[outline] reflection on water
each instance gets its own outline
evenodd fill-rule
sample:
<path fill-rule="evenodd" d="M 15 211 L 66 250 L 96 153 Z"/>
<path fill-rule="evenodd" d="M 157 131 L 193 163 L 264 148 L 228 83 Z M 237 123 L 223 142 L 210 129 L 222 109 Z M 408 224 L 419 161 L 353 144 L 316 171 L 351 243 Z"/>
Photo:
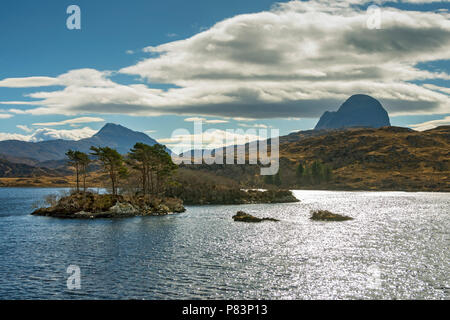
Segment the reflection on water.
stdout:
<path fill-rule="evenodd" d="M 393 299 L 450 299 L 449 266 L 449 227 L 450 193 L 360 192 L 294 191 L 301 203 L 287 204 L 189 207 L 186 213 L 171 216 L 107 220 L 78 221 L 29 216 L 31 204 L 55 189 L 0 189 L 0 299 L 50 298 L 55 299 L 182 299 L 192 298 L 215 299 L 362 299 L 378 298 Z M 355 220 L 343 222 L 314 222 L 309 220 L 309 212 L 314 209 L 325 209 L 354 217 Z M 282 220 L 278 223 L 249 224 L 233 222 L 231 217 L 239 208 L 257 216 L 269 216 Z M 67 277 L 66 268 L 70 265 L 78 265 L 81 269 L 81 290 L 71 291 L 66 288 Z"/>

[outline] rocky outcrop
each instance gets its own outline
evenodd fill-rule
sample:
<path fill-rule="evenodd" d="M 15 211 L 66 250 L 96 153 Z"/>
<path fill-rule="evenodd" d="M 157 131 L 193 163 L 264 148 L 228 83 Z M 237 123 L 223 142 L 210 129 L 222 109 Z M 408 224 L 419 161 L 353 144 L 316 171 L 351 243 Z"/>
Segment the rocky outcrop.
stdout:
<path fill-rule="evenodd" d="M 341 221 L 352 220 L 354 219 L 350 217 L 337 214 L 331 212 L 326 210 L 317 210 L 312 212 L 312 214 L 310 218 L 311 220 L 324 221 Z"/>
<path fill-rule="evenodd" d="M 278 222 L 279 220 L 272 218 L 258 218 L 251 215 L 242 211 L 239 211 L 232 217 L 234 221 L 242 222 L 246 222 L 255 223 L 266 221 Z"/>
<path fill-rule="evenodd" d="M 85 194 L 79 193 L 63 197 L 54 204 L 48 207 L 40 208 L 34 211 L 32 215 L 56 217 L 58 218 L 79 219 L 108 218 L 121 218 L 139 216 L 146 216 L 165 215 L 173 213 L 180 213 L 185 211 L 182 200 L 174 198 L 155 198 L 141 197 L 130 199 L 120 196 L 113 197 L 110 195 L 102 195 L 90 193 Z"/>
<path fill-rule="evenodd" d="M 139 213 L 139 210 L 135 208 L 132 204 L 128 203 L 123 203 L 117 202 L 114 206 L 109 209 L 109 212 L 120 215 L 135 215 Z"/>
<path fill-rule="evenodd" d="M 342 104 L 338 111 L 334 112 L 325 112 L 320 119 L 315 128 L 315 130 L 328 129 L 338 129 L 352 127 L 361 127 L 378 128 L 386 126 L 390 126 L 390 122 L 388 114 L 379 101 L 367 95 L 358 94 L 352 96 Z"/>

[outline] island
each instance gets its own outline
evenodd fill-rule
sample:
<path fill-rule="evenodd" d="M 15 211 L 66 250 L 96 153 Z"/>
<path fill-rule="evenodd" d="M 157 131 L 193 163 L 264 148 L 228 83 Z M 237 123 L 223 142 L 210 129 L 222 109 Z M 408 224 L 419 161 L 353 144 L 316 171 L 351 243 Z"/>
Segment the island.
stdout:
<path fill-rule="evenodd" d="M 327 210 L 316 210 L 311 212 L 311 216 L 310 218 L 311 220 L 322 221 L 342 221 L 353 220 L 353 218 L 351 217 L 333 213 Z"/>
<path fill-rule="evenodd" d="M 254 189 L 243 189 L 236 183 L 197 174 L 193 176 L 182 170 L 174 163 L 165 146 L 157 144 L 152 146 L 142 143 L 136 143 L 132 149 L 124 156 L 114 149 L 107 147 L 98 147 L 92 146 L 90 154 L 74 150 L 67 150 L 68 164 L 73 168 L 75 175 L 76 187 L 65 193 L 47 195 L 43 202 L 36 205 L 31 215 L 71 219 L 122 218 L 140 216 L 157 216 L 185 212 L 184 203 L 191 205 L 279 203 L 298 202 L 299 200 L 289 190 L 277 189 L 260 190 Z M 104 174 L 97 179 L 103 183 L 101 192 L 95 192 L 88 187 L 89 166 L 95 166 Z"/>
<path fill-rule="evenodd" d="M 272 218 L 266 218 L 268 217 L 260 218 L 256 217 L 251 215 L 247 213 L 242 211 L 239 211 L 232 217 L 234 221 L 240 222 L 244 222 L 257 223 L 265 221 L 278 222 L 279 220 Z"/>
<path fill-rule="evenodd" d="M 68 196 L 63 197 L 57 200 L 53 205 L 35 210 L 32 215 L 55 217 L 59 218 L 76 219 L 111 218 L 122 218 L 138 216 L 154 216 L 165 215 L 175 213 L 181 213 L 185 211 L 182 200 L 174 198 L 155 198 L 149 199 L 142 196 L 133 198 L 120 195 L 113 196 L 109 194 L 81 193 L 75 193 Z"/>

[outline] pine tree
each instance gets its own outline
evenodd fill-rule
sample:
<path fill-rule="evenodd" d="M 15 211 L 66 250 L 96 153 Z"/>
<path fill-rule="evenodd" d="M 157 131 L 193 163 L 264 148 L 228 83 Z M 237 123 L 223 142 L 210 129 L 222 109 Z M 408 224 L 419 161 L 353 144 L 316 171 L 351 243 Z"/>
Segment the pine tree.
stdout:
<path fill-rule="evenodd" d="M 69 160 L 67 163 L 75 168 L 76 176 L 76 190 L 78 194 L 80 191 L 80 173 L 83 177 L 83 189 L 85 193 L 86 191 L 86 182 L 87 168 L 90 163 L 90 161 L 89 156 L 85 153 L 79 151 L 69 150 L 65 153 Z"/>
<path fill-rule="evenodd" d="M 274 183 L 276 186 L 280 186 L 282 184 L 280 176 L 280 172 L 278 171 L 279 172 L 275 175 L 273 181 L 274 179 Z"/>
<path fill-rule="evenodd" d="M 323 175 L 324 179 L 326 182 L 330 182 L 332 179 L 332 170 L 330 166 L 329 165 L 325 165 L 324 167 L 324 171 Z"/>
<path fill-rule="evenodd" d="M 267 184 L 274 184 L 273 176 L 271 175 L 265 175 L 264 178 L 264 183 Z"/>
<path fill-rule="evenodd" d="M 109 175 L 111 182 L 112 189 L 112 193 L 113 197 L 117 197 L 117 190 L 119 178 L 125 176 L 127 172 L 123 159 L 122 155 L 114 149 L 107 147 L 96 147 L 92 146 L 90 149 L 94 152 L 90 153 L 97 158 L 101 163 L 104 169 Z"/>
<path fill-rule="evenodd" d="M 319 162 L 316 159 L 311 166 L 311 172 L 313 183 L 319 183 L 322 181 L 323 165 Z"/>
<path fill-rule="evenodd" d="M 304 176 L 305 170 L 305 169 L 302 163 L 300 162 L 297 167 L 296 170 L 296 174 L 297 180 L 300 184 L 302 181 Z"/>

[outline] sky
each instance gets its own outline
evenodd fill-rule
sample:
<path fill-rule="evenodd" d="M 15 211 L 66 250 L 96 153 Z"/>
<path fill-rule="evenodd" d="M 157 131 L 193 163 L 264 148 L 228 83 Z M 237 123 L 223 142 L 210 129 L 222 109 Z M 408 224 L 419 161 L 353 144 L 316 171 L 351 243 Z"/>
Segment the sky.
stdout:
<path fill-rule="evenodd" d="M 312 129 L 324 111 L 335 111 L 351 95 L 361 93 L 368 94 L 379 100 L 389 113 L 393 125 L 423 130 L 450 123 L 450 5 L 449 1 L 417 0 L 376 1 L 354 0 L 327 1 L 323 0 L 295 1 L 247 0 L 197 0 L 133 1 L 79 0 L 65 1 L 1 0 L 0 8 L 0 140 L 15 139 L 29 141 L 39 141 L 51 139 L 79 139 L 91 136 L 107 122 L 119 123 L 133 130 L 145 132 L 160 142 L 170 146 L 176 142 L 173 136 L 177 129 L 193 130 L 194 120 L 202 120 L 204 129 L 220 136 L 226 129 L 278 129 L 282 136 L 294 131 Z M 67 23 L 74 11 L 66 12 L 70 4 L 80 7 L 80 29 L 69 29 Z"/>

